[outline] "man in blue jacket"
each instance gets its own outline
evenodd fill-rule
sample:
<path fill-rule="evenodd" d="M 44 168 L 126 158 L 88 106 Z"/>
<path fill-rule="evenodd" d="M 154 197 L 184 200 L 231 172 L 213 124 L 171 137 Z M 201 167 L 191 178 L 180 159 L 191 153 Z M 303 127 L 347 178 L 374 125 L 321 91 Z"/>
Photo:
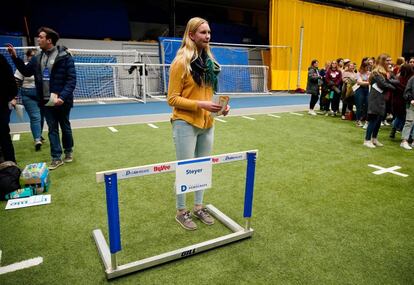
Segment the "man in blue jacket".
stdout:
<path fill-rule="evenodd" d="M 73 161 L 73 140 L 72 131 L 69 119 L 70 111 L 73 106 L 73 93 L 76 86 L 76 72 L 73 59 L 66 47 L 56 46 L 59 36 L 57 32 L 47 27 L 43 27 L 38 30 L 38 43 L 41 50 L 41 53 L 33 57 L 29 63 L 25 65 L 22 59 L 18 58 L 14 47 L 9 43 L 8 50 L 16 67 L 23 75 L 28 77 L 34 75 L 36 87 L 41 109 L 44 113 L 49 129 L 49 138 L 51 150 L 52 161 L 49 166 L 50 171 L 64 164 Z M 62 148 L 59 135 L 59 124 L 62 132 L 62 143 L 65 155 L 62 161 Z"/>

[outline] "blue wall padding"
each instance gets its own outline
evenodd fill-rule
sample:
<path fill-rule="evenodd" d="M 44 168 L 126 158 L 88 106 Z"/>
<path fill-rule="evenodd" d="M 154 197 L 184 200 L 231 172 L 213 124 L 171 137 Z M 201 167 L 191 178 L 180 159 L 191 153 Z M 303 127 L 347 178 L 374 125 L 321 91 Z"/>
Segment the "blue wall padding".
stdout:
<path fill-rule="evenodd" d="M 221 71 L 218 80 L 218 92 L 251 92 L 252 89 L 250 79 L 250 73 L 248 69 L 228 68 Z M 248 65 L 248 50 L 244 48 L 213 47 L 212 47 L 212 52 L 215 58 L 220 65 Z M 181 38 L 176 38 L 160 37 L 159 40 L 160 45 L 161 63 L 170 64 L 174 59 L 181 44 Z M 166 74 L 167 84 L 168 87 L 168 74 Z"/>
<path fill-rule="evenodd" d="M 106 98 L 111 97 L 115 97 L 114 74 L 114 69 L 110 66 L 76 66 L 77 80 L 76 89 L 75 87 L 74 96 L 76 98 L 84 98 L 89 97 L 97 98 L 101 97 Z M 117 61 L 115 57 L 103 56 L 98 57 L 96 56 L 93 57 L 89 56 L 81 56 L 77 55 L 73 57 L 76 63 L 116 63 Z M 82 93 L 80 92 L 82 89 Z"/>
<path fill-rule="evenodd" d="M 228 67 L 220 72 L 218 84 L 218 92 L 251 92 L 250 73 L 248 69 L 244 69 L 234 68 Z M 248 65 L 248 50 L 244 48 L 231 48 L 231 49 L 223 47 L 213 47 L 212 52 L 217 61 L 222 65 Z"/>

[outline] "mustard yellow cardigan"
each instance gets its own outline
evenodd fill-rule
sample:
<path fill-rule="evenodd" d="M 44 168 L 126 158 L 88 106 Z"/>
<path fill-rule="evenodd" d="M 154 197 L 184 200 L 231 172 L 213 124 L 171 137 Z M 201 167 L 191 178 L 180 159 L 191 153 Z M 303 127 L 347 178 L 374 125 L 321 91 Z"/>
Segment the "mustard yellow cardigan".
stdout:
<path fill-rule="evenodd" d="M 170 68 L 170 72 L 168 90 L 168 104 L 173 107 L 173 111 L 171 120 L 181 119 L 194 126 L 202 129 L 211 128 L 213 125 L 214 119 L 210 116 L 210 112 L 198 107 L 197 101 L 212 101 L 213 91 L 212 86 L 198 86 L 191 75 L 183 76 L 185 69 L 183 64 L 179 62 L 173 62 Z"/>

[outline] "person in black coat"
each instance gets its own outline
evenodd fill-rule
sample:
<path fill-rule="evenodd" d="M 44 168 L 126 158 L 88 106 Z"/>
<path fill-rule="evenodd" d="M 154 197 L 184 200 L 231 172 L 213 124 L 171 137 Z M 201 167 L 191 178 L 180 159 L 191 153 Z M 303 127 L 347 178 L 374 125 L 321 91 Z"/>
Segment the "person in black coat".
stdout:
<path fill-rule="evenodd" d="M 383 146 L 383 144 L 378 141 L 378 134 L 381 124 L 381 120 L 386 114 L 386 101 L 385 97 L 387 92 L 390 90 L 395 90 L 395 88 L 387 77 L 387 72 L 388 66 L 386 61 L 389 56 L 385 54 L 382 54 L 378 57 L 376 66 L 373 70 L 370 76 L 369 80 L 371 88 L 368 99 L 368 126 L 366 132 L 365 140 L 363 145 L 369 148 L 374 148 L 378 146 Z"/>
<path fill-rule="evenodd" d="M 10 134 L 10 128 L 9 126 L 11 110 L 16 105 L 17 87 L 14 77 L 13 72 L 11 67 L 4 56 L 0 54 L 0 160 L 11 161 L 16 162 L 14 150 Z"/>
<path fill-rule="evenodd" d="M 311 96 L 309 107 L 309 112 L 307 112 L 311 115 L 316 115 L 316 111 L 315 113 L 314 108 L 319 98 L 319 88 L 322 84 L 322 77 L 319 73 L 318 64 L 318 60 L 314 59 L 311 63 L 310 67 L 308 69 L 308 78 L 306 92 L 312 95 Z"/>

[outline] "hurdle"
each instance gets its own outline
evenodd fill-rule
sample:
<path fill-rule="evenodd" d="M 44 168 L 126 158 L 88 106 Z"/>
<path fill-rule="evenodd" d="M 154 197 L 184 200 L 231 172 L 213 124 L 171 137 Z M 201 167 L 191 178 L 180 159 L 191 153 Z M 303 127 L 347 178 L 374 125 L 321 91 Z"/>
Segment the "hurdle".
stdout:
<path fill-rule="evenodd" d="M 97 229 L 93 230 L 92 234 L 100 256 L 105 269 L 106 278 L 110 279 L 118 277 L 165 263 L 170 261 L 187 257 L 237 241 L 251 237 L 254 231 L 251 227 L 252 210 L 255 174 L 256 161 L 258 150 L 251 150 L 239 152 L 216 155 L 200 158 L 160 163 L 148 165 L 126 168 L 104 171 L 96 173 L 96 181 L 99 183 L 105 182 L 109 239 L 109 247 L 101 230 Z M 206 205 L 207 211 L 220 222 L 233 232 L 232 233 L 202 242 L 150 257 L 118 266 L 117 257 L 117 253 L 122 250 L 121 243 L 119 211 L 118 200 L 118 190 L 117 181 L 121 179 L 126 179 L 154 174 L 158 174 L 176 171 L 177 165 L 202 161 L 206 161 L 212 165 L 247 160 L 244 203 L 243 216 L 245 220 L 245 227 L 240 225 L 211 204 Z"/>

